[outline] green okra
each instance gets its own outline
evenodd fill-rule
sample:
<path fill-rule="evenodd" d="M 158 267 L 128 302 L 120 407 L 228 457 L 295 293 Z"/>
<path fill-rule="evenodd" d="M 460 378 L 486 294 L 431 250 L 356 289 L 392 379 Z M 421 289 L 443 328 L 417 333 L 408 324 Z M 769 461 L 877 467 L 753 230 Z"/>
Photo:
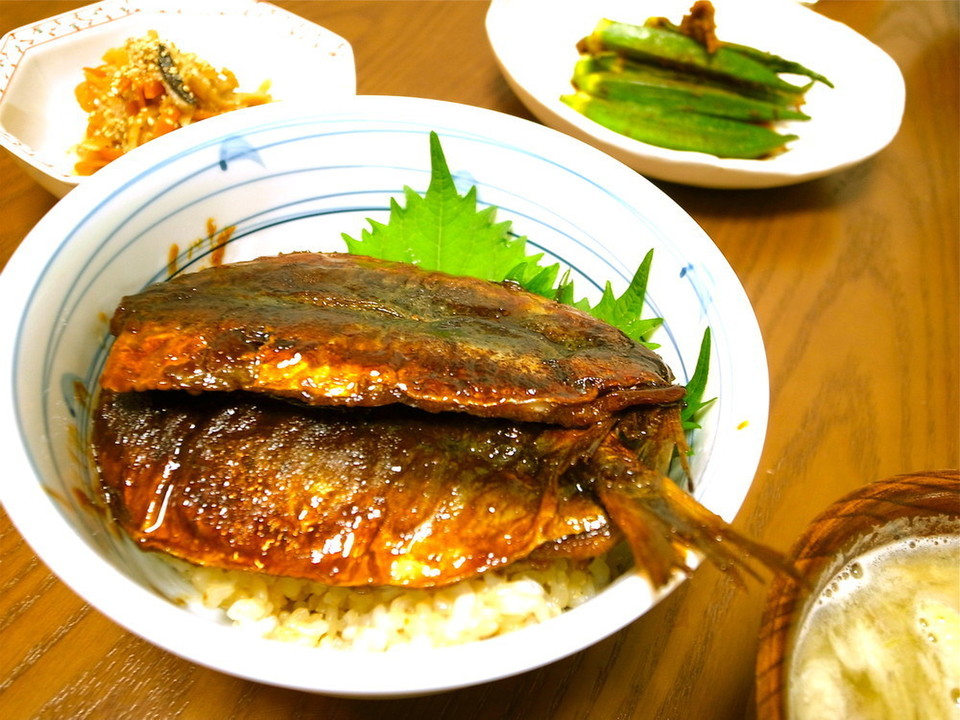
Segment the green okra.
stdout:
<path fill-rule="evenodd" d="M 763 86 L 753 86 L 733 85 L 728 82 L 633 60 L 614 52 L 602 52 L 591 55 L 582 55 L 579 62 L 591 61 L 591 71 L 597 72 L 604 71 L 631 73 L 636 72 L 666 81 L 684 82 L 707 88 L 714 88 L 779 106 L 795 108 L 802 104 L 803 98 L 795 93 L 787 93 Z"/>
<path fill-rule="evenodd" d="M 654 105 L 667 109 L 685 112 L 694 112 L 715 116 L 755 122 L 782 120 L 806 120 L 810 117 L 795 109 L 745 97 L 729 91 L 688 81 L 678 77 L 666 77 L 660 73 L 643 70 L 618 71 L 612 70 L 593 70 L 598 65 L 587 56 L 576 64 L 573 82 L 575 87 L 591 95 L 609 100 Z"/>
<path fill-rule="evenodd" d="M 593 53 L 613 51 L 644 62 L 651 62 L 720 80 L 739 86 L 757 86 L 771 88 L 782 92 L 795 94 L 799 103 L 806 88 L 787 82 L 763 63 L 734 50 L 722 46 L 713 53 L 709 53 L 703 45 L 689 36 L 666 29 L 619 22 L 604 18 L 600 20 L 590 35 L 579 42 L 580 52 Z"/>
<path fill-rule="evenodd" d="M 562 101 L 579 113 L 613 131 L 642 142 L 669 149 L 701 152 L 724 158 L 755 159 L 765 157 L 783 149 L 787 142 L 797 139 L 796 135 L 779 133 L 763 125 L 660 107 L 613 101 L 595 97 L 583 92 L 561 96 Z"/>
<path fill-rule="evenodd" d="M 786 59 L 782 57 L 750 46 L 722 41 L 718 41 L 720 47 L 739 53 L 760 63 L 776 73 L 784 73 L 804 76 L 814 81 L 818 81 L 831 88 L 835 87 L 833 83 L 826 77 L 797 62 Z M 656 28 L 667 30 L 676 34 L 686 36 L 679 27 L 662 18 L 657 18 Z"/>
<path fill-rule="evenodd" d="M 826 77 L 798 63 L 758 49 L 743 45 L 722 42 L 721 46 L 749 57 L 763 64 L 774 72 L 800 75 L 822 83 L 828 87 L 834 88 L 833 83 Z"/>

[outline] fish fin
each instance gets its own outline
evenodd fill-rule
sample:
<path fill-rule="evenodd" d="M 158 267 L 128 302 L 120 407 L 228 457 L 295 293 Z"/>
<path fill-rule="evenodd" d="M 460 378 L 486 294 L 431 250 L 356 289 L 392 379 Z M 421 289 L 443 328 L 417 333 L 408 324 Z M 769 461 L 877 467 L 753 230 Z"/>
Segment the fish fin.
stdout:
<path fill-rule="evenodd" d="M 640 463 L 630 451 L 616 442 L 607 442 L 600 448 L 591 463 L 597 472 L 595 483 L 600 500 L 613 521 L 625 535 L 633 553 L 637 569 L 646 575 L 656 588 L 665 585 L 677 571 L 689 575 L 694 569 L 688 561 L 688 551 L 693 551 L 727 573 L 739 584 L 743 584 L 742 572 L 759 579 L 756 563 L 773 571 L 794 575 L 795 571 L 779 553 L 741 534 L 720 517 L 702 505 L 663 474 Z"/>

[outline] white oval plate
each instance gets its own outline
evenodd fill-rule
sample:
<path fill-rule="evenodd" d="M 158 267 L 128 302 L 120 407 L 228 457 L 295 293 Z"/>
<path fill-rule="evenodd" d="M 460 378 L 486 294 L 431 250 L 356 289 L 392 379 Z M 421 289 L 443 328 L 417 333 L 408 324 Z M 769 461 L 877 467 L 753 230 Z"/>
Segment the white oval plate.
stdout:
<path fill-rule="evenodd" d="M 649 177 L 696 186 L 719 188 L 758 188 L 782 186 L 820 177 L 860 163 L 885 147 L 898 132 L 904 109 L 906 87 L 898 66 L 886 53 L 846 26 L 788 0 L 715 0 L 717 33 L 721 40 L 750 45 L 799 62 L 827 77 L 836 85 L 833 90 L 817 82 L 808 93 L 805 108 L 812 120 L 779 123 L 783 130 L 800 136 L 781 154 L 765 160 L 721 159 L 708 154 L 664 149 L 628 138 L 591 121 L 561 102 L 559 97 L 572 91 L 570 80 L 578 55 L 575 45 L 603 17 L 640 24 L 650 16 L 664 16 L 678 22 L 692 4 L 692 0 L 558 0 L 546 6 L 541 0 L 493 0 L 486 18 L 487 33 L 500 66 L 510 86 L 533 113 L 546 124 L 596 146 Z"/>
<path fill-rule="evenodd" d="M 181 272 L 210 264 L 207 222 L 235 229 L 224 259 L 230 261 L 294 250 L 344 250 L 341 232 L 357 237 L 370 217 L 384 221 L 391 197 L 402 200 L 404 185 L 424 193 L 430 177 L 429 131 L 436 131 L 462 191 L 475 184 L 481 205 L 492 204 L 536 250 L 571 267 L 579 294 L 597 297 L 606 279 L 622 292 L 648 248 L 655 250 L 645 315 L 666 318 L 653 337 L 682 384 L 691 376 L 705 328 L 712 329 L 713 349 L 707 397 L 718 397 L 693 439 L 697 499 L 729 521 L 738 511 L 754 477 L 766 430 L 768 403 L 766 359 L 757 322 L 739 281 L 716 247 L 692 219 L 657 188 L 618 161 L 568 136 L 516 117 L 457 104 L 409 98 L 361 96 L 346 99 L 326 113 L 281 102 L 216 117 L 151 142 L 119 159 L 65 197 L 27 236 L 0 277 L 0 336 L 10 339 L 0 350 L 0 378 L 7 389 L 0 403 L 0 432 L 8 439 L 0 498 L 14 523 L 44 562 L 81 596 L 112 619 L 159 646 L 201 664 L 256 681 L 329 694 L 376 697 L 424 693 L 478 683 L 529 670 L 582 649 L 635 620 L 660 599 L 638 575 L 627 574 L 587 603 L 543 624 L 489 640 L 443 650 L 407 650 L 377 654 L 310 649 L 255 637 L 166 600 L 181 591 L 167 570 L 109 529 L 83 498 L 95 490 L 95 473 L 84 460 L 89 431 L 86 412 L 77 402 L 77 387 L 95 388 L 108 339 L 106 323 L 121 297 L 167 277 L 171 263 Z"/>

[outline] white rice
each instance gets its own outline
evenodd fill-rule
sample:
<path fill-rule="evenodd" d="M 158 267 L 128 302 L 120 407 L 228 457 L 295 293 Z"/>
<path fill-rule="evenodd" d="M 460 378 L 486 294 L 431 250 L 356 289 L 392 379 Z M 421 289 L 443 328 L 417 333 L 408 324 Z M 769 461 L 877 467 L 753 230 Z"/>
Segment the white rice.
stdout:
<path fill-rule="evenodd" d="M 305 580 L 270 576 L 258 573 L 192 566 L 178 562 L 197 595 L 185 598 L 188 603 L 202 603 L 203 608 L 222 611 L 234 626 L 267 638 L 323 648 L 380 651 L 402 647 L 441 647 L 485 639 L 549 619 L 586 601 L 608 585 L 623 563 L 619 553 L 580 563 L 562 559 L 543 566 L 523 562 L 439 589 L 407 589 L 391 587 L 342 588 Z"/>

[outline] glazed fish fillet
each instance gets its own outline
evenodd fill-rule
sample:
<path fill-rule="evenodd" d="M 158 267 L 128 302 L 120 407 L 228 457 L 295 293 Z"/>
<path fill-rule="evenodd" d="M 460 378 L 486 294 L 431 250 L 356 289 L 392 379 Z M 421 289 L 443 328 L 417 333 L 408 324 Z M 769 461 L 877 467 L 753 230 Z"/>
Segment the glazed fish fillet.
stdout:
<path fill-rule="evenodd" d="M 539 548 L 554 555 L 590 557 L 607 550 L 619 536 L 595 498 L 578 488 L 569 470 L 591 452 L 605 431 L 603 427 L 569 429 L 539 424 L 427 413 L 402 407 L 367 409 L 312 408 L 244 393 L 133 392 L 116 394 L 104 391 L 95 424 L 97 459 L 112 513 L 127 533 L 147 549 L 159 549 L 195 563 L 318 580 L 334 585 L 401 585 L 414 587 L 442 585 L 526 558 Z"/>
<path fill-rule="evenodd" d="M 114 518 L 138 544 L 199 564 L 311 579 L 335 585 L 441 586 L 528 558 L 563 556 L 589 559 L 626 539 L 639 569 L 660 587 L 678 570 L 688 571 L 688 549 L 736 569 L 740 550 L 775 565 L 772 553 L 741 537 L 664 475 L 673 455 L 687 453 L 679 412 L 683 392 L 658 356 L 612 327 L 581 312 L 516 288 L 349 255 L 300 253 L 223 266 L 178 277 L 123 300 L 111 323 L 116 339 L 107 359 L 93 422 L 93 443 L 102 485 Z"/>
<path fill-rule="evenodd" d="M 576 309 L 543 298 L 514 286 L 420 270 L 412 265 L 343 254 L 295 253 L 210 268 L 160 283 L 122 301 L 110 326 L 116 338 L 101 379 L 102 387 L 116 392 L 154 390 L 221 391 L 243 390 L 293 399 L 307 404 L 366 407 L 400 403 L 433 412 L 460 411 L 476 415 L 583 427 L 631 405 L 675 402 L 683 396 L 683 388 L 671 383 L 672 373 L 657 355 L 611 326 Z"/>

